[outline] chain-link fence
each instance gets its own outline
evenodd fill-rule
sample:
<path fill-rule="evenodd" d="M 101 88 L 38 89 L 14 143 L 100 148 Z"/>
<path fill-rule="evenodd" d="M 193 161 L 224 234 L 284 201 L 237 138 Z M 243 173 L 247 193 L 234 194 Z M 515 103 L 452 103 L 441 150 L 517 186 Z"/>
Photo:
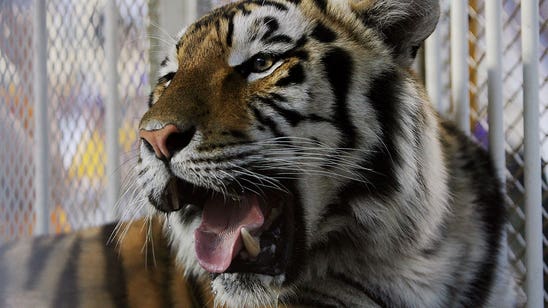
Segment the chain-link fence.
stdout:
<path fill-rule="evenodd" d="M 50 157 L 49 194 L 50 232 L 64 232 L 104 222 L 109 209 L 105 199 L 105 100 L 107 89 L 105 50 L 105 0 L 73 1 L 66 0 L 46 1 L 47 64 L 48 90 L 47 102 L 49 130 L 48 139 L 49 149 L 35 149 L 34 111 L 33 56 L 35 49 L 32 44 L 33 14 L 33 1 L 8 0 L 0 2 L 0 97 L 3 102 L 0 106 L 0 137 L 4 142 L 0 155 L 0 238 L 5 240 L 32 235 L 35 220 L 34 167 L 33 156 L 35 151 L 47 151 Z M 122 178 L 135 158 L 136 124 L 145 107 L 149 90 L 148 69 L 148 56 L 149 43 L 146 31 L 149 7 L 146 0 L 120 0 L 115 3 L 118 10 L 119 48 L 118 63 L 121 118 L 119 133 Z"/>
<path fill-rule="evenodd" d="M 49 158 L 48 174 L 49 232 L 59 233 L 103 223 L 108 219 L 112 206 L 106 199 L 107 172 L 106 167 L 105 123 L 108 92 L 106 37 L 106 9 L 108 0 L 73 1 L 69 0 L 45 0 L 48 95 L 46 120 L 49 124 L 48 139 L 49 149 L 37 149 L 35 134 L 34 76 L 33 63 L 36 49 L 33 44 L 33 30 L 35 2 L 31 0 L 0 0 L 0 99 L 0 138 L 8 143 L 0 152 L 0 241 L 34 235 L 36 223 L 35 151 L 47 151 Z M 120 96 L 118 103 L 120 109 L 119 136 L 122 188 L 121 200 L 131 200 L 124 190 L 128 174 L 136 160 L 137 123 L 146 106 L 151 80 L 158 77 L 150 69 L 156 67 L 166 52 L 160 43 L 173 40 L 176 33 L 169 33 L 160 27 L 158 7 L 162 0 L 116 0 L 117 29 L 118 89 Z M 196 16 L 200 16 L 223 1 L 199 1 L 196 5 Z"/>
<path fill-rule="evenodd" d="M 105 198 L 106 184 L 105 116 L 108 85 L 105 43 L 106 37 L 105 7 L 109 0 L 74 1 L 70 0 L 46 0 L 48 101 L 49 145 L 49 231 L 59 233 L 105 222 L 111 207 Z M 35 220 L 34 153 L 42 150 L 35 148 L 35 121 L 34 91 L 33 0 L 5 0 L 0 2 L 0 123 L 0 140 L 5 141 L 0 151 L 0 241 L 29 236 L 34 233 Z M 118 39 L 119 106 L 121 111 L 119 138 L 122 184 L 136 160 L 136 129 L 139 118 L 145 108 L 151 80 L 157 77 L 154 68 L 164 52 L 158 42 L 176 33 L 166 33 L 159 25 L 158 4 L 168 0 L 116 0 Z M 507 180 L 507 200 L 510 214 L 509 239 L 511 260 L 522 281 L 525 274 L 524 253 L 525 247 L 524 216 L 522 84 L 520 5 L 519 0 L 503 0 L 503 69 Z M 487 87 L 485 17 L 485 1 L 469 0 L 469 62 L 471 118 L 471 130 L 474 137 L 487 148 Z M 540 0 L 540 89 L 541 107 L 539 111 L 541 130 L 543 213 L 544 223 L 547 233 L 548 182 L 548 51 L 548 0 Z M 443 0 L 439 31 L 440 38 L 441 90 L 441 111 L 450 117 L 455 111 L 451 103 L 450 52 L 450 0 Z M 197 16 L 227 0 L 196 1 Z M 548 240 L 544 238 L 545 264 L 548 257 Z M 544 274 L 548 278 L 548 269 L 545 265 Z"/>

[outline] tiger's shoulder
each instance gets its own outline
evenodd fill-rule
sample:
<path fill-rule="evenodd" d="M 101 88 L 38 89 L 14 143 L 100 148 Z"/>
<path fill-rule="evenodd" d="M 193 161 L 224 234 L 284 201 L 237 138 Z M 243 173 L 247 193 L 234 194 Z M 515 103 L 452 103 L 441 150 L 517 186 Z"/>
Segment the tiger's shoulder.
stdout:
<path fill-rule="evenodd" d="M 169 244 L 161 232 L 162 222 L 158 219 L 147 221 L 143 219 L 128 223 L 110 224 L 56 236 L 43 236 L 28 240 L 13 241 L 0 246 L 0 307 L 202 307 L 209 307 L 213 306 L 207 277 L 201 278 L 183 275 L 184 270 L 175 265 L 169 251 Z M 112 236 L 117 233 L 124 239 L 119 241 Z"/>

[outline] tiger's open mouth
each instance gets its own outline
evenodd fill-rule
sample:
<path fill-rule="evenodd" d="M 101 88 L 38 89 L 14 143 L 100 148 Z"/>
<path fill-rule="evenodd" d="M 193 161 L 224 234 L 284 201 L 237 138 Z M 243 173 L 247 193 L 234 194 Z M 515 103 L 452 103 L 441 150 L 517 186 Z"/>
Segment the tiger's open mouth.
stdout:
<path fill-rule="evenodd" d="M 241 187 L 237 195 L 227 196 L 213 190 L 197 186 L 181 179 L 173 177 L 169 182 L 159 202 L 150 201 L 158 210 L 168 213 L 184 209 L 189 203 L 201 209 L 202 215 L 201 224 L 194 231 L 195 252 L 201 266 L 207 271 L 214 274 L 225 273 L 254 273 L 275 276 L 285 273 L 294 250 L 295 236 L 294 194 L 286 192 L 262 189 L 259 193 Z"/>

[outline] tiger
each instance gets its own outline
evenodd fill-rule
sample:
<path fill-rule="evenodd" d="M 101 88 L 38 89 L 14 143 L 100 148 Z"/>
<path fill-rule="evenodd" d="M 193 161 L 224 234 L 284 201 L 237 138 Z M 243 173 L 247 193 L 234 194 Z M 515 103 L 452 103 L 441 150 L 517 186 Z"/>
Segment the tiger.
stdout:
<path fill-rule="evenodd" d="M 439 17 L 439 3 L 434 0 L 240 0 L 217 8 L 183 30 L 161 64 L 158 81 L 151 93 L 148 108 L 138 126 L 140 141 L 134 188 L 139 194 L 136 204 L 126 204 L 131 209 L 148 209 L 147 218 L 119 224 L 119 245 L 106 241 L 115 228 L 111 225 L 62 236 L 6 245 L 0 252 L 0 279 L 15 282 L 0 285 L 0 303 L 13 306 L 26 301 L 49 306 L 188 307 L 516 307 L 515 281 L 506 255 L 505 208 L 502 184 L 487 153 L 471 138 L 437 114 L 411 67 L 422 42 L 433 32 Z M 15 278 L 21 271 L 25 278 Z"/>

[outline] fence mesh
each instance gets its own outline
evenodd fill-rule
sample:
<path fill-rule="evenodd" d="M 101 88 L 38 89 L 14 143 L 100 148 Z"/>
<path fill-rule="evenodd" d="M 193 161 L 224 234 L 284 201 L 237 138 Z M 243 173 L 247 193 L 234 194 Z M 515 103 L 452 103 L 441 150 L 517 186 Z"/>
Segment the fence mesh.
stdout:
<path fill-rule="evenodd" d="M 46 1 L 48 96 L 48 112 L 51 174 L 49 183 L 50 191 L 51 232 L 64 232 L 105 222 L 106 214 L 110 205 L 106 204 L 105 195 L 106 174 L 105 167 L 105 100 L 107 92 L 105 50 L 105 12 L 106 0 L 74 1 Z M 1 140 L 9 140 L 9 146 L 0 150 L 0 236 L 5 240 L 31 235 L 34 220 L 32 204 L 34 200 L 33 177 L 34 173 L 33 154 L 33 74 L 32 70 L 33 52 L 32 43 L 33 7 L 31 1 L 0 1 L 0 95 L 4 103 L 0 106 Z M 118 64 L 121 117 L 119 135 L 122 163 L 122 177 L 127 173 L 136 155 L 135 150 L 137 121 L 144 110 L 149 89 L 148 72 L 148 39 L 146 33 L 149 14 L 147 0 L 117 0 L 118 15 L 119 59 Z"/>
<path fill-rule="evenodd" d="M 105 50 L 105 7 L 108 0 L 73 1 L 69 0 L 47 0 L 48 58 L 49 104 L 51 175 L 50 180 L 51 232 L 64 232 L 105 222 L 108 206 L 105 199 L 105 98 L 107 92 Z M 8 141 L 0 151 L 0 241 L 14 239 L 32 235 L 34 222 L 34 136 L 33 91 L 32 0 L 0 0 L 0 101 L 0 140 Z M 136 160 L 136 127 L 146 105 L 146 98 L 150 88 L 149 79 L 156 74 L 150 71 L 161 52 L 155 42 L 159 33 L 156 8 L 158 0 L 116 0 L 118 11 L 119 60 L 118 64 L 121 117 L 119 135 L 123 180 Z M 507 177 L 507 201 L 510 215 L 509 238 L 511 259 L 521 281 L 525 275 L 524 254 L 525 249 L 524 220 L 523 154 L 522 81 L 520 21 L 520 6 L 518 0 L 503 0 L 503 68 Z M 470 27 L 469 40 L 470 53 L 469 62 L 470 79 L 471 129 L 473 136 L 487 148 L 487 81 L 485 53 L 485 1 L 469 0 Z M 548 230 L 548 164 L 548 7 L 548 0 L 540 0 L 540 92 L 541 104 L 539 112 L 543 184 L 543 220 L 546 234 Z M 450 72 L 450 0 L 443 0 L 439 28 L 441 39 L 442 72 Z M 450 116 L 452 111 L 449 73 L 443 73 L 442 106 L 450 106 L 444 112 Z M 227 1 L 223 0 L 198 1 L 198 15 Z M 548 240 L 544 237 L 545 265 L 548 258 Z M 545 280 L 548 276 L 548 268 L 544 266 Z"/>
<path fill-rule="evenodd" d="M 27 2 L 0 2 L 0 100 L 4 103 L 0 104 L 0 137 L 4 142 L 4 146 L 0 153 L 0 215 L 0 236 L 5 239 L 32 235 L 34 218 L 32 208 L 34 201 L 34 195 L 33 178 L 34 174 L 33 155 L 33 136 L 34 124 L 32 114 L 32 87 L 31 83 L 32 69 L 31 61 L 32 57 L 32 22 L 28 21 L 32 19 L 31 5 Z"/>

